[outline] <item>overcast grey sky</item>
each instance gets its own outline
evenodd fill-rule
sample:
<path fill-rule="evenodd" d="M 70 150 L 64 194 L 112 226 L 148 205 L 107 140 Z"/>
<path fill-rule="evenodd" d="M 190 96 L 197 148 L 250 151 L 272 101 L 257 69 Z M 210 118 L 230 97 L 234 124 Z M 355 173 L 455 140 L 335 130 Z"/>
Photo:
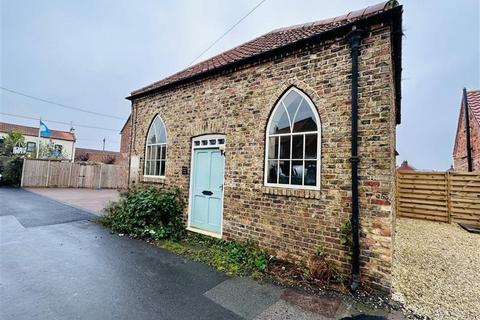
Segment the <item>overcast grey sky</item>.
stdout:
<path fill-rule="evenodd" d="M 131 104 L 123 98 L 133 90 L 160 79 L 182 69 L 218 37 L 259 2 L 259 0 L 229 1 L 211 0 L 207 1 L 189 0 L 178 1 L 142 0 L 135 1 L 117 0 L 1 0 L 1 86 L 69 105 L 127 118 Z M 405 159 L 418 168 L 446 170 L 450 165 L 462 88 L 480 88 L 480 6 L 478 0 L 447 1 L 411 1 L 401 1 L 404 6 L 403 86 L 402 123 L 397 129 L 398 162 Z M 279 27 L 318 20 L 335 16 L 380 2 L 376 0 L 370 1 L 268 0 L 204 56 L 202 60 Z M 1 112 L 95 126 L 120 130 L 123 121 L 67 110 L 0 90 Z M 118 150 L 120 138 L 118 132 L 76 127 L 79 147 L 101 148 L 102 137 L 107 139 L 107 149 Z M 1 121 L 37 126 L 36 121 L 0 115 Z M 68 130 L 69 126 L 45 121 L 50 128 Z"/>

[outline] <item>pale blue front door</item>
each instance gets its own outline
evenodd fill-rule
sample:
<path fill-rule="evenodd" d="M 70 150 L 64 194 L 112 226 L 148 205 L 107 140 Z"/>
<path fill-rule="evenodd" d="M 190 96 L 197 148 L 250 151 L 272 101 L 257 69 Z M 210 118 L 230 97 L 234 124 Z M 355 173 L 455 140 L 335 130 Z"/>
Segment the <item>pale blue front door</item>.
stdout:
<path fill-rule="evenodd" d="M 195 149 L 193 162 L 191 204 L 191 213 L 190 222 L 191 226 L 197 228 L 217 233 L 221 233 L 222 214 L 223 206 L 223 191 L 224 169 L 224 157 L 219 149 Z"/>

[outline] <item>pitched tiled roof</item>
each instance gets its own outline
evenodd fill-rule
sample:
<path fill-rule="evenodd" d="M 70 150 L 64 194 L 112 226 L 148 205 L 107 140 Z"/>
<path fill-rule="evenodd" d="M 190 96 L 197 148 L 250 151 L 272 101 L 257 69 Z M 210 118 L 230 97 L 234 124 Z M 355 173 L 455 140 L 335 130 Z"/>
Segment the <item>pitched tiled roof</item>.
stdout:
<path fill-rule="evenodd" d="M 470 109 L 474 117 L 479 124 L 480 124 L 480 89 L 476 89 L 478 90 L 473 90 L 467 91 L 467 102 Z"/>
<path fill-rule="evenodd" d="M 399 166 L 397 166 L 397 170 L 400 171 L 416 171 L 416 168 L 415 168 L 408 163 L 408 161 L 403 161 L 401 165 Z"/>
<path fill-rule="evenodd" d="M 253 40 L 229 50 L 215 56 L 159 81 L 132 92 L 129 98 L 131 99 L 149 92 L 202 74 L 206 72 L 221 68 L 265 53 L 312 37 L 341 27 L 353 22 L 359 20 L 378 14 L 394 7 L 398 6 L 397 1 L 387 1 L 359 10 L 340 16 L 311 23 L 303 24 L 274 30 Z"/>
<path fill-rule="evenodd" d="M 120 154 L 120 152 L 115 151 L 103 150 L 84 148 L 77 148 L 79 147 L 75 148 L 75 153 L 76 155 L 81 154 L 88 154 L 86 153 L 94 154 L 111 155 L 115 156 L 119 156 Z"/>
<path fill-rule="evenodd" d="M 7 133 L 11 131 L 15 131 L 20 133 L 24 135 L 33 136 L 38 136 L 38 132 L 39 128 L 37 127 L 32 127 L 14 124 L 8 123 L 0 122 L 0 132 L 3 132 Z M 51 134 L 47 138 L 70 141 L 75 141 L 75 134 L 67 131 L 62 131 L 54 130 L 50 129 Z"/>

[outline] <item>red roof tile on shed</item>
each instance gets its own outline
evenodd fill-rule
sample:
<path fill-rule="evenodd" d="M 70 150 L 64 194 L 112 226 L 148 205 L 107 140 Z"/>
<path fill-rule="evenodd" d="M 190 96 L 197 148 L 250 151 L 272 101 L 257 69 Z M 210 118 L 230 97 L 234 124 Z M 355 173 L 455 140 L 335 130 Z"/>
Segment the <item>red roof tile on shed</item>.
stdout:
<path fill-rule="evenodd" d="M 132 92 L 129 98 L 133 98 L 137 95 L 144 94 L 148 92 L 201 74 L 207 71 L 211 71 L 248 58 L 294 43 L 298 41 L 307 39 L 318 34 L 338 28 L 354 21 L 359 20 L 374 15 L 392 8 L 398 5 L 397 1 L 387 1 L 334 18 L 327 19 L 315 22 L 277 29 L 248 42 L 224 52 L 159 81 Z"/>
<path fill-rule="evenodd" d="M 37 127 L 32 127 L 14 124 L 8 123 L 0 122 L 0 132 L 4 132 L 7 133 L 11 131 L 15 131 L 20 133 L 24 135 L 33 136 L 38 136 L 38 132 L 39 128 Z M 44 138 L 49 138 L 61 140 L 71 141 L 75 141 L 75 134 L 67 131 L 62 131 L 54 130 L 50 129 L 51 133 L 48 137 L 44 136 Z"/>

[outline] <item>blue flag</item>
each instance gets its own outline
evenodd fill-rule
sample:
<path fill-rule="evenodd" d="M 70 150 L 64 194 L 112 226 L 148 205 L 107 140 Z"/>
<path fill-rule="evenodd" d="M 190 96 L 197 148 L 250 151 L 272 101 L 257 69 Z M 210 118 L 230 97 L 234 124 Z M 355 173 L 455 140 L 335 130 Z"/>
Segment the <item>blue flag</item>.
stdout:
<path fill-rule="evenodd" d="M 40 120 L 40 126 L 39 131 L 40 129 L 40 135 L 43 136 L 47 136 L 47 137 L 49 136 L 51 132 L 50 130 L 42 120 Z"/>

